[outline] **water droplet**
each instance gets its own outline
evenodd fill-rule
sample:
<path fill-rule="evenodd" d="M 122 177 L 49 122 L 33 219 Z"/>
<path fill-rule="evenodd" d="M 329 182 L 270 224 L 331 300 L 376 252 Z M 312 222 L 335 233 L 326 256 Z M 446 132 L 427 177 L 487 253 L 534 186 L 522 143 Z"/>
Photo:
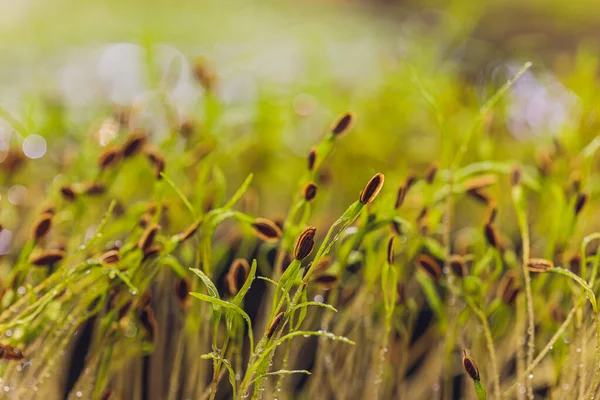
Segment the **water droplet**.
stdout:
<path fill-rule="evenodd" d="M 529 379 L 533 379 L 534 375 L 532 374 L 530 374 L 529 377 Z"/>
<path fill-rule="evenodd" d="M 83 395 L 81 391 L 79 391 L 76 393 L 77 397 L 82 397 L 82 395 Z"/>

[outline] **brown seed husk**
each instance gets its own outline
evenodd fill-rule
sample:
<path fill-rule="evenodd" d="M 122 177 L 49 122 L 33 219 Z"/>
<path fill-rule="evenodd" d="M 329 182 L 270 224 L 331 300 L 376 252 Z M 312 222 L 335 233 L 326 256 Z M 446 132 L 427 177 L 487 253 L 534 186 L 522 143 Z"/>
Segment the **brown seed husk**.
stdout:
<path fill-rule="evenodd" d="M 144 252 L 151 247 L 158 232 L 159 228 L 159 227 L 156 223 L 145 230 L 144 234 L 143 234 L 138 243 L 138 247 L 142 249 Z"/>
<path fill-rule="evenodd" d="M 405 185 L 400 185 L 398 189 L 395 204 L 395 209 L 399 209 L 402 205 L 404 202 L 407 190 Z"/>
<path fill-rule="evenodd" d="M 388 242 L 387 249 L 387 260 L 388 264 L 393 265 L 394 263 L 394 250 L 396 237 L 392 236 L 389 240 Z"/>
<path fill-rule="evenodd" d="M 109 168 L 114 167 L 120 160 L 122 156 L 121 149 L 115 146 L 111 146 L 107 148 L 99 155 L 97 163 L 100 170 L 105 170 Z"/>
<path fill-rule="evenodd" d="M 72 202 L 76 199 L 77 195 L 75 191 L 70 185 L 66 185 L 66 186 L 61 187 L 60 191 L 63 198 L 68 201 Z"/>
<path fill-rule="evenodd" d="M 308 257 L 314 248 L 315 244 L 314 239 L 316 232 L 316 228 L 313 226 L 308 226 L 302 231 L 297 240 L 294 249 L 294 258 L 301 261 Z"/>
<path fill-rule="evenodd" d="M 133 156 L 139 152 L 147 141 L 149 136 L 143 132 L 137 132 L 129 135 L 129 136 L 123 145 L 121 149 L 122 154 L 124 158 L 128 158 Z"/>
<path fill-rule="evenodd" d="M 434 280 L 438 280 L 442 276 L 442 272 L 441 268 L 439 264 L 435 259 L 430 256 L 426 254 L 420 254 L 417 258 L 417 264 L 430 278 Z"/>
<path fill-rule="evenodd" d="M 315 165 L 316 160 L 317 156 L 317 152 L 316 148 L 312 148 L 309 152 L 307 159 L 308 163 L 308 170 L 311 171 L 312 171 Z"/>
<path fill-rule="evenodd" d="M 317 187 L 316 183 L 312 182 L 307 182 L 303 187 L 302 192 L 304 199 L 308 202 L 312 201 L 316 196 L 318 187 Z"/>
<path fill-rule="evenodd" d="M 231 265 L 229 272 L 225 275 L 225 282 L 228 293 L 232 296 L 236 295 L 241 288 L 244 284 L 249 274 L 250 270 L 250 266 L 247 260 L 240 258 L 235 259 Z"/>
<path fill-rule="evenodd" d="M 463 367 L 468 375 L 474 380 L 478 381 L 480 380 L 480 376 L 478 368 L 475 362 L 471 357 L 467 355 L 466 350 L 463 349 L 463 357 L 462 361 Z"/>
<path fill-rule="evenodd" d="M 516 279 L 514 273 L 511 271 L 509 271 L 504 274 L 499 283 L 497 288 L 496 295 L 499 298 L 506 304 L 509 305 L 513 304 L 519 292 L 519 290 L 516 284 Z"/>
<path fill-rule="evenodd" d="M 84 186 L 83 193 L 89 196 L 98 196 L 104 194 L 106 191 L 106 187 L 103 183 L 97 182 L 89 182 Z"/>
<path fill-rule="evenodd" d="M 498 234 L 496 230 L 492 224 L 486 224 L 484 227 L 484 233 L 487 241 L 492 247 L 499 248 L 499 241 Z"/>
<path fill-rule="evenodd" d="M 49 266 L 54 264 L 62 260 L 65 256 L 65 252 L 61 250 L 48 250 L 30 258 L 30 263 L 37 266 Z"/>
<path fill-rule="evenodd" d="M 196 233 L 199 227 L 203 221 L 203 217 L 200 217 L 190 226 L 182 233 L 179 236 L 179 241 L 182 242 L 186 241 Z"/>
<path fill-rule="evenodd" d="M 411 188 L 416 182 L 417 180 L 417 176 L 413 173 L 409 173 L 406 178 L 404 186 L 406 189 L 407 194 L 408 192 Z"/>
<path fill-rule="evenodd" d="M 333 288 L 339 284 L 339 278 L 337 275 L 329 274 L 321 274 L 314 278 L 314 280 L 313 280 L 317 285 L 326 290 L 329 290 Z"/>
<path fill-rule="evenodd" d="M 270 339 L 279 331 L 282 326 L 284 321 L 284 317 L 285 313 L 283 311 L 278 314 L 275 317 L 271 323 L 267 330 L 266 337 L 268 339 Z"/>
<path fill-rule="evenodd" d="M 510 181 L 512 186 L 516 186 L 521 184 L 523 175 L 523 172 L 522 167 L 517 165 L 518 166 L 514 166 L 511 172 L 510 177 Z"/>
<path fill-rule="evenodd" d="M 188 279 L 180 278 L 176 278 L 175 282 L 174 287 L 175 296 L 179 304 L 184 309 L 189 303 L 190 298 L 189 294 L 191 290 L 191 284 Z"/>
<path fill-rule="evenodd" d="M 377 196 L 381 190 L 383 186 L 384 182 L 384 174 L 378 173 L 372 177 L 366 185 L 360 195 L 359 201 L 364 205 L 372 202 Z"/>
<path fill-rule="evenodd" d="M 51 228 L 53 219 L 53 214 L 49 213 L 43 213 L 37 220 L 34 225 L 32 236 L 36 242 L 47 236 Z"/>
<path fill-rule="evenodd" d="M 487 211 L 484 221 L 485 225 L 493 224 L 496 218 L 497 214 L 497 208 L 494 204 L 490 204 Z"/>
<path fill-rule="evenodd" d="M 276 241 L 280 239 L 282 235 L 281 229 L 272 221 L 265 218 L 257 217 L 252 224 L 252 227 L 256 236 L 265 241 Z"/>
<path fill-rule="evenodd" d="M 118 250 L 109 250 L 101 255 L 98 259 L 101 262 L 107 264 L 114 264 L 119 263 L 121 259 L 120 254 Z"/>
<path fill-rule="evenodd" d="M 391 229 L 393 233 L 399 236 L 403 234 L 402 231 L 402 225 L 398 222 L 395 220 L 393 220 L 390 224 Z"/>
<path fill-rule="evenodd" d="M 161 249 L 162 248 L 158 245 L 153 245 L 149 247 L 144 251 L 144 255 L 142 260 L 145 261 L 156 256 L 160 253 Z"/>
<path fill-rule="evenodd" d="M 530 272 L 534 272 L 538 273 L 546 272 L 555 267 L 552 261 L 541 258 L 530 258 L 527 263 L 527 268 L 528 268 Z"/>
<path fill-rule="evenodd" d="M 574 211 L 576 216 L 579 215 L 586 203 L 588 197 L 586 193 L 578 193 L 575 204 L 575 208 Z"/>
<path fill-rule="evenodd" d="M 166 165 L 166 161 L 163 155 L 160 150 L 155 146 L 148 145 L 144 147 L 144 152 L 147 158 L 150 162 L 154 168 L 155 178 L 160 180 L 162 177 L 161 175 L 164 171 Z"/>
<path fill-rule="evenodd" d="M 346 112 L 339 116 L 337 120 L 333 124 L 330 130 L 334 136 L 339 136 L 345 133 L 351 128 L 355 121 L 355 117 L 354 113 Z"/>
<path fill-rule="evenodd" d="M 469 274 L 468 273 L 466 263 L 463 257 L 459 255 L 456 254 L 451 256 L 449 262 L 451 270 L 452 270 L 457 277 L 464 277 Z"/>
<path fill-rule="evenodd" d="M 435 179 L 439 166 L 440 165 L 436 162 L 432 162 L 434 163 L 430 164 L 425 173 L 425 179 L 427 183 L 432 184 Z"/>
<path fill-rule="evenodd" d="M 568 260 L 570 271 L 577 275 L 580 275 L 581 267 L 581 257 L 579 254 L 575 254 Z"/>

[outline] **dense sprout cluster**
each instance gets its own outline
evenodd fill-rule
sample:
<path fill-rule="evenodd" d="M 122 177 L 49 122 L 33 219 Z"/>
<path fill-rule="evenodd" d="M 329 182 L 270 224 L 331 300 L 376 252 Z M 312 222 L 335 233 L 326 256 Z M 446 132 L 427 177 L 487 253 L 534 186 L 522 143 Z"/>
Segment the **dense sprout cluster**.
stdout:
<path fill-rule="evenodd" d="M 24 154 L 21 139 L 31 132 L 15 119 L 15 137 L 2 152 L 1 187 L 15 193 L 1 198 L 0 376 L 9 399 L 66 395 L 70 398 L 228 399 L 263 398 L 391 398 L 426 399 L 435 397 L 530 398 L 575 392 L 582 398 L 594 397 L 600 383 L 600 327 L 596 300 L 600 234 L 593 233 L 593 203 L 598 184 L 595 155 L 600 143 L 585 126 L 581 132 L 522 144 L 503 132 L 502 104 L 531 65 L 527 63 L 480 105 L 459 95 L 457 87 L 433 88 L 424 73 L 403 62 L 391 73 L 390 82 L 402 75 L 416 98 L 412 107 L 433 119 L 436 132 L 401 133 L 385 144 L 375 130 L 414 129 L 401 114 L 387 113 L 395 97 L 385 89 L 356 100 L 356 113 L 340 111 L 331 124 L 321 115 L 290 115 L 270 96 L 260 101 L 255 120 L 234 123 L 220 95 L 218 71 L 205 59 L 197 61 L 192 72 L 204 96 L 199 115 L 180 117 L 164 95 L 159 110 L 167 126 L 143 123 L 144 107 L 98 106 L 101 122 L 91 129 L 69 123 L 59 98 L 40 101 L 41 131 L 50 146 L 48 155 L 37 160 Z M 311 118 L 322 124 L 314 142 L 302 148 L 288 148 L 280 128 L 301 130 Z M 370 160 L 379 148 L 384 155 L 399 137 L 408 142 L 405 149 L 398 147 L 393 160 Z"/>

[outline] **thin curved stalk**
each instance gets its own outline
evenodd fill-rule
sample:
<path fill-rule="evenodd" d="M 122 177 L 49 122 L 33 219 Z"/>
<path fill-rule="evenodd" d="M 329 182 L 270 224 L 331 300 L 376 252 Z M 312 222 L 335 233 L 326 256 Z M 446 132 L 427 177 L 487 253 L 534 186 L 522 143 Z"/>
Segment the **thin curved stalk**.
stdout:
<path fill-rule="evenodd" d="M 530 258 L 530 244 L 529 231 L 527 217 L 527 208 L 521 186 L 517 185 L 512 188 L 512 196 L 522 240 L 522 270 L 524 279 L 525 287 L 528 321 L 527 332 L 527 366 L 529 367 L 533 362 L 535 347 L 535 319 L 533 305 L 533 299 L 530 274 L 527 265 Z M 534 400 L 533 389 L 531 379 L 527 378 L 525 384 L 529 400 Z"/>
<path fill-rule="evenodd" d="M 496 399 L 500 399 L 501 395 L 499 375 L 497 364 L 497 359 L 493 339 L 490 328 L 485 315 L 482 310 L 477 307 L 470 298 L 466 298 L 467 305 L 468 305 L 480 320 L 482 324 L 485 338 L 486 342 L 486 346 L 490 357 L 493 384 L 494 396 Z"/>

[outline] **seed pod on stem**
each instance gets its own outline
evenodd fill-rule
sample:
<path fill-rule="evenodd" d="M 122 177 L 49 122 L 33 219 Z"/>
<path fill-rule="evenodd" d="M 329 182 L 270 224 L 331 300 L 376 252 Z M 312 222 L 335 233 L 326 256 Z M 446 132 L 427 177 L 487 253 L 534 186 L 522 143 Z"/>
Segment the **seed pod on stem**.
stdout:
<path fill-rule="evenodd" d="M 400 208 L 404 202 L 407 190 L 405 185 L 400 185 L 398 189 L 395 204 L 394 206 L 396 210 Z"/>
<path fill-rule="evenodd" d="M 33 228 L 32 235 L 33 240 L 37 242 L 45 237 L 49 232 L 52 225 L 53 219 L 53 214 L 45 212 L 41 215 L 36 221 Z"/>
<path fill-rule="evenodd" d="M 440 165 L 436 162 L 432 162 L 428 167 L 425 173 L 424 177 L 426 181 L 428 184 L 432 184 L 435 179 L 439 166 Z"/>
<path fill-rule="evenodd" d="M 229 272 L 225 275 L 225 282 L 228 293 L 232 296 L 236 295 L 241 288 L 244 284 L 249 274 L 250 270 L 250 266 L 246 259 L 238 258 L 232 262 Z"/>
<path fill-rule="evenodd" d="M 103 171 L 107 169 L 115 166 L 121 158 L 122 154 L 121 149 L 115 146 L 110 146 L 103 151 L 99 156 L 97 161 L 99 169 Z"/>
<path fill-rule="evenodd" d="M 294 249 L 294 258 L 301 261 L 308 257 L 314 248 L 315 244 L 314 239 L 316 232 L 316 228 L 313 226 L 309 226 L 302 231 L 297 240 Z"/>
<path fill-rule="evenodd" d="M 316 148 L 313 148 L 309 151 L 307 159 L 308 165 L 308 169 L 309 171 L 313 171 L 316 162 L 317 156 L 317 152 Z"/>
<path fill-rule="evenodd" d="M 326 290 L 332 289 L 333 288 L 339 284 L 339 278 L 337 275 L 329 274 L 322 274 L 313 279 L 314 283 Z"/>
<path fill-rule="evenodd" d="M 122 154 L 125 159 L 131 157 L 139 152 L 147 141 L 149 136 L 144 132 L 139 131 L 129 135 L 129 136 L 123 145 L 121 149 Z"/>
<path fill-rule="evenodd" d="M 575 205 L 574 211 L 576 216 L 579 215 L 586 203 L 588 197 L 586 193 L 578 193 L 576 200 Z"/>
<path fill-rule="evenodd" d="M 384 174 L 378 173 L 372 177 L 368 182 L 361 193 L 359 198 L 360 202 L 364 205 L 371 203 L 377 196 L 381 190 L 383 186 L 384 182 Z"/>
<path fill-rule="evenodd" d="M 303 186 L 302 193 L 302 194 L 306 202 L 309 202 L 313 200 L 316 196 L 318 187 L 317 186 L 314 182 L 308 182 Z"/>
<path fill-rule="evenodd" d="M 394 263 L 394 251 L 396 236 L 392 236 L 389 240 L 388 242 L 387 249 L 387 260 L 388 264 L 393 265 Z"/>
<path fill-rule="evenodd" d="M 450 257 L 450 268 L 454 273 L 457 277 L 461 278 L 466 276 L 468 273 L 466 263 L 463 257 L 459 255 L 455 254 Z"/>
<path fill-rule="evenodd" d="M 554 266 L 553 262 L 542 258 L 530 258 L 527 263 L 527 268 L 528 268 L 530 272 L 535 272 L 539 273 L 546 272 L 553 268 L 554 268 Z"/>
<path fill-rule="evenodd" d="M 330 131 L 334 136 L 339 136 L 345 133 L 351 128 L 354 123 L 355 119 L 355 115 L 350 112 L 346 112 L 339 116 L 337 120 L 333 124 Z"/>
<path fill-rule="evenodd" d="M 283 311 L 278 314 L 275 317 L 268 328 L 266 334 L 266 339 L 270 339 L 280 330 L 283 325 L 285 313 Z"/>
<path fill-rule="evenodd" d="M 143 234 L 138 243 L 138 247 L 144 251 L 145 252 L 151 247 L 158 232 L 159 228 L 159 227 L 156 223 L 145 230 L 144 234 Z"/>
<path fill-rule="evenodd" d="M 417 258 L 417 264 L 421 269 L 424 272 L 433 280 L 438 280 L 442 276 L 442 272 L 441 268 L 439 264 L 435 259 L 430 256 L 426 254 L 420 254 Z"/>
<path fill-rule="evenodd" d="M 99 261 L 106 264 L 116 264 L 120 262 L 121 258 L 118 250 L 109 250 L 101 255 L 98 259 L 98 261 Z"/>
<path fill-rule="evenodd" d="M 471 378 L 471 379 L 479 381 L 480 379 L 480 375 L 479 370 L 474 360 L 468 355 L 467 354 L 465 349 L 463 349 L 463 360 L 462 358 L 463 367 L 466 372 Z"/>
<path fill-rule="evenodd" d="M 50 266 L 56 263 L 61 261 L 65 256 L 65 252 L 61 250 L 48 250 L 37 255 L 33 256 L 29 260 L 31 264 L 38 266 Z"/>
<path fill-rule="evenodd" d="M 67 185 L 60 187 L 60 191 L 63 198 L 67 201 L 72 202 L 76 199 L 77 195 L 76 191 L 74 190 L 72 186 L 68 185 Z"/>
<path fill-rule="evenodd" d="M 189 303 L 190 298 L 189 294 L 191 290 L 191 285 L 189 280 L 184 278 L 176 278 L 174 286 L 174 291 L 176 299 L 180 306 L 184 309 Z"/>
<path fill-rule="evenodd" d="M 282 233 L 279 227 L 272 221 L 268 219 L 259 217 L 254 220 L 252 227 L 256 236 L 265 241 L 276 241 L 282 237 Z"/>

